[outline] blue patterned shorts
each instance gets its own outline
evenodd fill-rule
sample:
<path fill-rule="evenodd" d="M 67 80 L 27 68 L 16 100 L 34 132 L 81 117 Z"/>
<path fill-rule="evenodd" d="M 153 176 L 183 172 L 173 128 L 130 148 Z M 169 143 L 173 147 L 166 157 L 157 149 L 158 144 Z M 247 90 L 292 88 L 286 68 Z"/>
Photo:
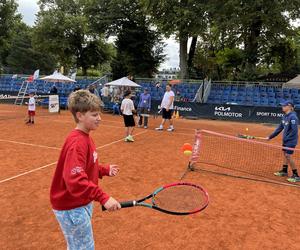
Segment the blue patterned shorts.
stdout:
<path fill-rule="evenodd" d="M 68 246 L 67 250 L 94 250 L 94 243 L 92 227 L 91 221 L 93 209 L 92 203 L 87 204 L 89 205 L 69 210 L 53 210 L 56 217 L 60 225 L 61 229 L 63 233 Z"/>

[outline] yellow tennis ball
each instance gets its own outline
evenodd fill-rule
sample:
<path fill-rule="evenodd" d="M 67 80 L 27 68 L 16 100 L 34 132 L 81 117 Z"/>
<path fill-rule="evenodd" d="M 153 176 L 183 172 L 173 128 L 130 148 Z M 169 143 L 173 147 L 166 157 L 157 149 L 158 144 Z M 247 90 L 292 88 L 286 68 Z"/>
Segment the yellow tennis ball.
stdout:
<path fill-rule="evenodd" d="M 185 150 L 184 153 L 185 156 L 191 156 L 192 155 L 192 151 L 188 150 Z"/>
<path fill-rule="evenodd" d="M 247 131 L 250 129 L 246 128 L 246 132 Z"/>

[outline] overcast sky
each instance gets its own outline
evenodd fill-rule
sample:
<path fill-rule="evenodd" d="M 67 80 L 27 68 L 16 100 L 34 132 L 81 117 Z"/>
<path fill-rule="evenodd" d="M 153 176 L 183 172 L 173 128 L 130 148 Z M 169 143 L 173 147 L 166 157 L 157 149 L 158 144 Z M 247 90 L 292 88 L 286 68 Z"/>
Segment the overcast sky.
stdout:
<path fill-rule="evenodd" d="M 167 45 L 165 49 L 165 53 L 167 57 L 164 63 L 162 64 L 160 68 L 170 68 L 170 67 L 174 68 L 174 67 L 178 68 L 179 66 L 179 46 L 177 42 L 173 39 L 167 39 L 165 41 Z M 35 16 L 39 9 L 37 4 L 38 0 L 17 0 L 19 5 L 19 12 L 22 14 L 24 22 L 32 26 L 34 23 L 36 17 Z"/>

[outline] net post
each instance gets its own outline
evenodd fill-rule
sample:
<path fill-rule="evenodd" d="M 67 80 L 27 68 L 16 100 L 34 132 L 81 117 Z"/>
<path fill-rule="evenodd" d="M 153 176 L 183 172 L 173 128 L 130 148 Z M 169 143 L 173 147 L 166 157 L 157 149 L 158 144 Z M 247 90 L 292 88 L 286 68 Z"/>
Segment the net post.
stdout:
<path fill-rule="evenodd" d="M 180 181 L 182 181 L 187 174 L 191 171 L 195 171 L 194 163 L 198 161 L 197 160 L 199 157 L 200 152 L 201 136 L 201 130 L 197 129 L 195 131 L 195 140 L 193 146 L 192 154 L 186 170 L 182 176 L 181 175 Z"/>

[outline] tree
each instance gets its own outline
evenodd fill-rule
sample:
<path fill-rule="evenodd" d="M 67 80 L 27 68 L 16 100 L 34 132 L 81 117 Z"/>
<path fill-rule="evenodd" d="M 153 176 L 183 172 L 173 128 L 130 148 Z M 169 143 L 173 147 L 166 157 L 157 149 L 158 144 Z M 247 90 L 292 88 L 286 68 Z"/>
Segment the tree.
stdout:
<path fill-rule="evenodd" d="M 14 37 L 12 38 L 11 47 L 9 50 L 8 55 L 6 61 L 6 67 L 10 70 L 8 71 L 12 73 L 27 74 L 32 74 L 33 70 L 40 69 L 41 73 L 47 74 L 51 72 L 56 65 L 54 58 L 50 56 L 40 52 L 34 49 L 32 45 L 32 29 L 24 24 L 22 22 L 16 30 Z"/>
<path fill-rule="evenodd" d="M 154 72 L 156 72 L 159 65 L 163 60 L 163 45 L 159 33 L 151 28 L 150 24 L 138 0 L 92 0 L 86 9 L 87 14 L 90 18 L 89 22 L 91 23 L 93 28 L 99 32 L 105 32 L 107 36 L 117 36 L 116 45 L 117 54 L 112 63 L 113 77 L 116 78 L 129 74 L 141 77 L 152 77 Z"/>
<path fill-rule="evenodd" d="M 48 53 L 55 55 L 58 59 L 60 64 L 66 67 L 82 67 L 83 73 L 86 76 L 87 70 L 90 66 L 98 66 L 110 58 L 110 56 L 107 51 L 103 36 L 99 33 L 94 32 L 90 27 L 84 11 L 87 0 L 66 0 L 62 1 L 58 0 L 40 0 L 40 11 L 38 14 L 34 35 L 35 46 Z M 96 53 L 92 53 L 93 49 Z"/>
<path fill-rule="evenodd" d="M 211 3 L 210 14 L 217 25 L 227 37 L 236 43 L 235 46 L 242 46 L 244 53 L 243 69 L 249 78 L 256 78 L 256 68 L 262 56 L 261 51 L 265 44 L 275 44 L 284 37 L 291 35 L 291 31 L 290 20 L 299 16 L 300 0 L 285 0 L 281 1 L 267 0 L 246 0 L 232 0 L 228 1 L 212 0 Z"/>
<path fill-rule="evenodd" d="M 132 75 L 142 77 L 151 78 L 158 67 L 163 58 L 162 52 L 163 48 L 162 46 L 156 46 L 159 41 L 154 31 L 150 31 L 146 26 L 132 23 L 124 24 L 121 31 L 119 32 L 118 37 L 116 42 L 117 54 L 113 61 L 112 67 L 114 79 L 115 78 L 123 77 L 125 75 Z"/>
<path fill-rule="evenodd" d="M 188 78 L 188 59 L 187 46 L 189 37 L 194 37 L 194 39 L 202 32 L 206 29 L 207 25 L 207 20 L 206 3 L 209 1 L 185 0 L 142 0 L 146 10 L 151 16 L 152 21 L 163 34 L 167 37 L 175 33 L 179 41 L 180 53 L 180 62 L 181 78 Z M 190 61 L 192 59 L 193 51 L 192 49 Z M 197 43 L 194 41 L 194 47 Z M 191 61 L 189 64 L 191 65 Z"/>
<path fill-rule="evenodd" d="M 21 18 L 21 17 L 17 12 L 17 4 L 15 0 L 0 0 L 0 65 L 1 67 L 1 63 L 5 65 L 5 60 L 7 56 L 7 52 L 9 48 L 10 44 L 10 40 L 12 37 L 16 23 L 20 22 Z"/>
<path fill-rule="evenodd" d="M 216 61 L 220 68 L 225 72 L 226 76 L 227 79 L 232 80 L 238 80 L 238 75 L 241 71 L 240 67 L 242 64 L 244 55 L 242 50 L 237 48 L 226 48 L 223 50 L 218 51 L 216 57 Z"/>

